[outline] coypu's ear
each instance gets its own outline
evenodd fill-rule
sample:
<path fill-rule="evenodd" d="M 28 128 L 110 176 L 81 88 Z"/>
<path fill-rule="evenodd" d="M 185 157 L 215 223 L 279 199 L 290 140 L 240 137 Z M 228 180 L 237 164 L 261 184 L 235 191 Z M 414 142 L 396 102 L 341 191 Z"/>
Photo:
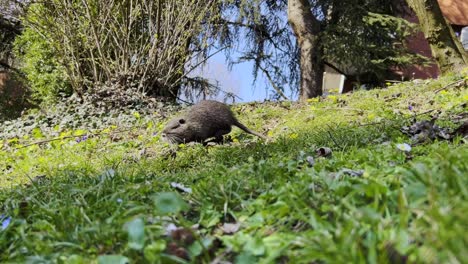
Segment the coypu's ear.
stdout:
<path fill-rule="evenodd" d="M 184 124 L 185 123 L 185 119 L 179 119 L 179 124 Z"/>

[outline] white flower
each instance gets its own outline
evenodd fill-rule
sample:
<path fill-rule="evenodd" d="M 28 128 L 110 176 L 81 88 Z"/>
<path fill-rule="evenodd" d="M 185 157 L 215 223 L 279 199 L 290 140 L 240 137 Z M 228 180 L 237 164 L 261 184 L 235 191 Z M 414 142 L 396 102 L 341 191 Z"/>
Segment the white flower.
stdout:
<path fill-rule="evenodd" d="M 406 152 L 410 152 L 411 150 L 411 146 L 409 144 L 405 143 L 401 144 L 396 144 L 396 147 L 400 150 Z"/>

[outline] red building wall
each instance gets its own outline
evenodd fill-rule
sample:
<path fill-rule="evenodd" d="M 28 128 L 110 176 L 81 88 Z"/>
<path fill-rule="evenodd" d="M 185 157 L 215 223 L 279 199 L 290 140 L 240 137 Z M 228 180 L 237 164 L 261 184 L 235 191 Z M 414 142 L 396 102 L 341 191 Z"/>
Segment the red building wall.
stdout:
<path fill-rule="evenodd" d="M 434 78 L 439 77 L 440 71 L 432 56 L 430 47 L 423 34 L 420 32 L 407 39 L 408 48 L 412 51 L 432 59 L 432 63 L 426 67 L 416 66 L 412 66 L 402 70 L 396 70 L 395 73 L 401 76 L 406 80 L 414 78 L 419 79 Z M 460 29 L 464 26 L 468 26 L 468 0 L 438 0 L 442 12 L 454 29 Z M 412 23 L 418 23 L 418 20 L 415 14 L 408 8 L 408 14 L 403 17 Z"/>
<path fill-rule="evenodd" d="M 422 32 L 419 32 L 412 36 L 407 39 L 407 44 L 409 49 L 414 52 L 422 55 L 431 59 L 430 65 L 424 67 L 415 65 L 416 66 L 411 66 L 399 71 L 397 70 L 395 73 L 401 76 L 406 80 L 414 79 L 418 79 L 437 78 L 440 73 L 440 71 L 432 56 L 430 47 Z M 418 20 L 416 16 L 413 11 L 408 8 L 407 15 L 404 16 L 405 19 L 413 23 L 418 23 Z"/>

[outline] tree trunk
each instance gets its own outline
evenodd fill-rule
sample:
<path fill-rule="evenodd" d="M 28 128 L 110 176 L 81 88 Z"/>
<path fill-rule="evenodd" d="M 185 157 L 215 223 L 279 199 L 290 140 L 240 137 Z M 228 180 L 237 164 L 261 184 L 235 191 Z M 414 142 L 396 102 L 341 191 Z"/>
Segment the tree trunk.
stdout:
<path fill-rule="evenodd" d="M 309 98 L 320 96 L 322 93 L 322 84 L 324 64 L 323 65 L 322 55 L 318 43 L 318 35 L 320 31 L 320 23 L 313 15 L 311 11 L 311 7 L 308 0 L 288 0 L 288 21 L 292 28 L 297 39 L 300 50 L 300 69 L 301 73 L 300 88 L 300 94 L 299 99 L 303 101 Z"/>
<path fill-rule="evenodd" d="M 413 9 L 419 21 L 420 27 L 430 45 L 432 53 L 442 73 L 461 70 L 463 68 L 468 66 L 468 56 L 461 44 L 457 39 L 452 28 L 443 16 L 439 6 L 437 0 L 407 0 L 408 5 Z"/>

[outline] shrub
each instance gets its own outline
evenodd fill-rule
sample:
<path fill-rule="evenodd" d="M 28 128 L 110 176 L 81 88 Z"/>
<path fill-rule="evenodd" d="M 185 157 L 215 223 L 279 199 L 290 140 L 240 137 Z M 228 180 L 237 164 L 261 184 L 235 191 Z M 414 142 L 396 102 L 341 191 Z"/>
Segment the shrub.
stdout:
<path fill-rule="evenodd" d="M 37 101 L 52 101 L 56 99 L 60 93 L 71 94 L 71 88 L 70 84 L 67 80 L 65 68 L 58 62 L 56 53 L 45 35 L 42 35 L 37 31 L 30 28 L 26 28 L 21 35 L 17 37 L 14 43 L 14 51 L 17 57 L 21 62 L 20 68 L 25 74 L 32 93 L 32 98 Z"/>
<path fill-rule="evenodd" d="M 212 44 L 208 37 L 211 33 L 209 20 L 217 18 L 211 14 L 216 11 L 215 1 L 166 1 L 162 0 L 156 1 L 141 0 L 135 1 L 98 1 L 94 0 L 78 1 L 54 1 L 31 3 L 24 21 L 26 31 L 17 43 L 19 50 L 23 50 L 26 71 L 36 93 L 40 97 L 52 97 L 63 91 L 68 92 L 72 90 L 81 95 L 88 93 L 97 94 L 101 87 L 110 83 L 115 84 L 115 90 L 130 89 L 155 96 L 162 96 L 175 99 L 182 84 L 187 83 L 186 76 L 194 68 L 198 67 L 207 56 L 206 52 Z"/>

